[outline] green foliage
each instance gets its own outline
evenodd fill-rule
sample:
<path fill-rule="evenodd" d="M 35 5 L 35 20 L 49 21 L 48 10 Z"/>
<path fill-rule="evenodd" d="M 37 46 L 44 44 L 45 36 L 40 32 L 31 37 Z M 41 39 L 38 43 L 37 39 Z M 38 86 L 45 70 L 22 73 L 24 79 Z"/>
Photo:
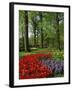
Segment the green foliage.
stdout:
<path fill-rule="evenodd" d="M 31 48 L 36 48 L 34 47 L 39 48 L 40 48 L 41 44 L 41 38 L 43 38 L 43 47 L 46 48 L 51 48 L 49 49 L 53 48 L 57 48 L 58 49 L 57 34 L 58 34 L 57 31 L 57 27 L 60 29 L 59 30 L 59 35 L 60 39 L 59 37 L 60 44 L 60 48 L 63 49 L 64 47 L 64 13 L 60 12 L 59 13 L 55 12 L 47 12 L 33 11 L 28 11 L 28 32 L 29 46 Z M 19 34 L 20 40 L 21 40 L 19 45 L 20 45 L 21 48 L 25 48 L 23 44 L 24 44 L 24 40 L 25 26 L 25 11 L 23 10 L 19 10 Z M 58 14 L 59 26 L 59 27 L 56 25 L 58 25 L 57 22 L 57 20 L 56 15 Z M 43 37 L 41 37 L 41 30 L 42 28 Z M 42 21 L 40 18 L 40 12 L 42 15 Z M 36 41 L 35 42 L 36 42 L 34 46 L 34 39 L 34 37 Z M 59 57 L 58 54 L 57 57 Z"/>
<path fill-rule="evenodd" d="M 21 10 L 19 12 L 19 30 L 21 33 L 24 29 L 24 12 L 25 11 Z"/>
<path fill-rule="evenodd" d="M 56 60 L 64 60 L 64 52 L 63 51 L 55 50 L 57 51 L 53 52 L 53 59 Z"/>

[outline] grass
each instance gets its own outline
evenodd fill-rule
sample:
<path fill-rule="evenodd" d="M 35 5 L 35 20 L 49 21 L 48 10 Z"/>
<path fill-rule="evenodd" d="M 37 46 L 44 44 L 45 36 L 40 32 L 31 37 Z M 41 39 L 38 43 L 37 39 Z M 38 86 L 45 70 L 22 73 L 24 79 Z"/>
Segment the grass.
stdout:
<path fill-rule="evenodd" d="M 62 51 L 55 49 L 42 48 L 31 48 L 31 51 L 29 52 L 20 51 L 19 54 L 19 56 L 20 58 L 26 55 L 35 54 L 41 53 L 46 54 L 50 52 L 51 52 L 53 56 L 52 59 L 57 60 L 64 60 L 64 51 L 62 49 Z"/>
<path fill-rule="evenodd" d="M 42 50 L 45 50 L 45 48 L 41 49 L 43 48 L 31 48 L 31 51 L 30 52 L 20 51 L 19 53 L 19 57 L 23 57 L 24 55 L 28 55 L 33 54 L 42 53 Z"/>

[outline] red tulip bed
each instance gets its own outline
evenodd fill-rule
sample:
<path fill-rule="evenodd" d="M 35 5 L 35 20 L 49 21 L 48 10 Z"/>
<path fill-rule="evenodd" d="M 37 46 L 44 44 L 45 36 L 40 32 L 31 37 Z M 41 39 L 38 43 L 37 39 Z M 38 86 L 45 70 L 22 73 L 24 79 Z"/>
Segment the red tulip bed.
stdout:
<path fill-rule="evenodd" d="M 51 58 L 52 56 L 50 53 L 48 54 L 39 54 L 27 55 L 23 57 L 19 60 L 19 79 L 27 79 L 40 78 L 45 78 L 52 77 L 53 73 L 51 69 L 49 68 L 47 68 L 49 67 L 45 65 L 39 60 L 42 58 Z"/>

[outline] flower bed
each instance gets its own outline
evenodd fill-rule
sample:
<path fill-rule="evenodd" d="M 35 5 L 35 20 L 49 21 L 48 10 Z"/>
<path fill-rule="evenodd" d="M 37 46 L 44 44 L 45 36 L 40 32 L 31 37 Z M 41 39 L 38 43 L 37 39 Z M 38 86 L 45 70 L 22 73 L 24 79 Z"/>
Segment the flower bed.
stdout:
<path fill-rule="evenodd" d="M 19 78 L 21 79 L 25 79 L 38 78 L 42 78 L 51 77 L 53 74 L 52 70 L 45 65 L 42 64 L 39 60 L 39 59 L 44 58 L 51 58 L 51 54 L 35 54 L 33 55 L 27 55 L 20 59 L 19 64 Z"/>
<path fill-rule="evenodd" d="M 48 54 L 39 54 L 27 55 L 21 58 L 19 62 L 19 78 L 21 79 L 25 79 L 40 78 L 44 78 L 53 77 L 54 75 L 54 77 L 59 74 L 60 77 L 60 74 L 64 74 L 64 64 L 63 60 L 60 61 L 52 60 L 52 54 L 50 53 Z"/>
<path fill-rule="evenodd" d="M 56 76 L 58 74 L 64 74 L 64 64 L 63 60 L 59 61 L 47 59 L 41 59 L 40 62 L 41 60 L 41 64 L 42 62 L 44 66 L 45 65 L 52 70 L 54 76 Z"/>

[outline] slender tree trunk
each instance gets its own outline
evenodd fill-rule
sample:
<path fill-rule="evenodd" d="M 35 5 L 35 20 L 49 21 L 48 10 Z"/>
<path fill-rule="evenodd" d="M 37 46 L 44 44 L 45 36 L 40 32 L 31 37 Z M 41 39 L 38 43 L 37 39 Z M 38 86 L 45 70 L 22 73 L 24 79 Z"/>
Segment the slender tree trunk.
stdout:
<path fill-rule="evenodd" d="M 24 31 L 22 29 L 22 37 L 23 47 L 23 51 L 24 49 Z"/>
<path fill-rule="evenodd" d="M 25 11 L 25 30 L 24 35 L 25 33 L 24 37 L 25 35 L 24 39 L 25 43 L 25 51 L 29 51 L 29 47 L 28 36 L 28 13 L 29 12 Z"/>
<path fill-rule="evenodd" d="M 49 37 L 47 40 L 47 47 L 49 47 Z"/>
<path fill-rule="evenodd" d="M 38 48 L 38 28 L 37 31 L 36 35 L 37 37 L 36 36 L 37 41 L 36 39 L 37 46 Z"/>
<path fill-rule="evenodd" d="M 41 29 L 41 48 L 43 48 L 43 29 Z"/>
<path fill-rule="evenodd" d="M 54 48 L 54 38 L 52 38 L 52 45 Z"/>
<path fill-rule="evenodd" d="M 41 26 L 41 48 L 43 48 L 43 33 L 42 22 L 42 12 L 40 12 L 40 16 Z"/>
<path fill-rule="evenodd" d="M 60 36 L 59 27 L 59 23 L 58 12 L 56 15 L 56 26 L 57 30 L 56 28 L 57 38 L 57 47 L 60 51 Z"/>
<path fill-rule="evenodd" d="M 34 31 L 33 29 L 34 33 L 34 47 L 36 47 L 36 26 L 34 22 Z"/>

